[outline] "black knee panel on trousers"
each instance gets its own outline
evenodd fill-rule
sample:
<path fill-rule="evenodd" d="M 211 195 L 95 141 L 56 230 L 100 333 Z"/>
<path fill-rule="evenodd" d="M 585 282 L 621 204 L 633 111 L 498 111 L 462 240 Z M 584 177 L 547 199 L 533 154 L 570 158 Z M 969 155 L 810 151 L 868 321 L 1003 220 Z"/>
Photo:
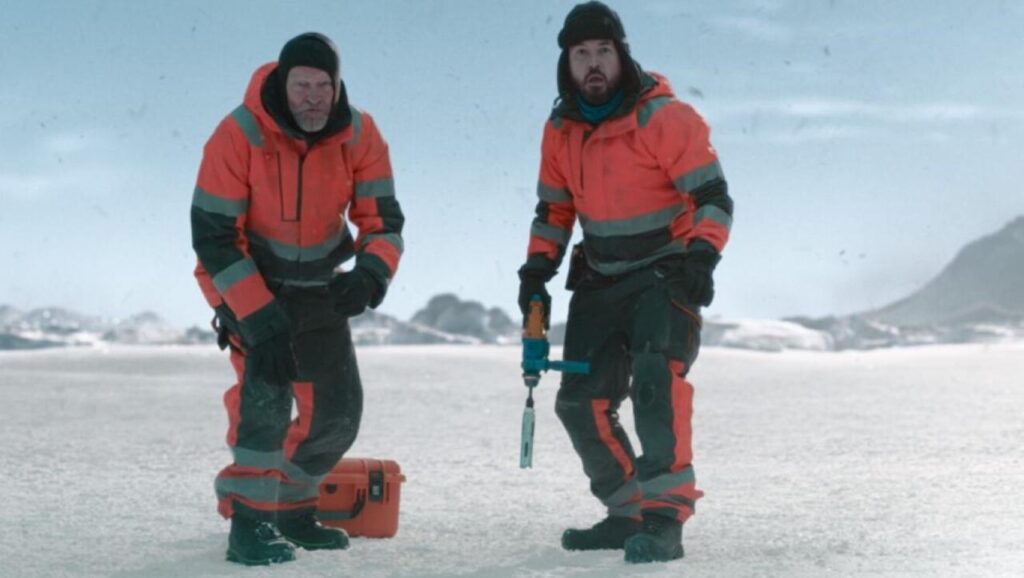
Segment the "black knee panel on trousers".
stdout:
<path fill-rule="evenodd" d="M 558 393 L 556 398 L 555 411 L 561 422 L 570 432 L 584 427 L 592 428 L 591 408 L 589 396 L 579 395 L 580 389 L 563 387 Z"/>
<path fill-rule="evenodd" d="M 633 360 L 633 382 L 631 398 L 638 412 L 656 411 L 661 407 L 665 407 L 669 404 L 670 398 L 671 376 L 666 355 L 658 353 L 635 353 Z"/>
<path fill-rule="evenodd" d="M 672 405 L 671 395 L 672 377 L 668 364 L 669 360 L 664 354 L 652 353 L 634 354 L 634 378 L 631 396 L 634 408 L 634 420 L 643 455 L 638 459 L 637 464 L 641 480 L 649 479 L 667 467 L 672 460 L 675 441 L 673 434 L 674 409 Z"/>

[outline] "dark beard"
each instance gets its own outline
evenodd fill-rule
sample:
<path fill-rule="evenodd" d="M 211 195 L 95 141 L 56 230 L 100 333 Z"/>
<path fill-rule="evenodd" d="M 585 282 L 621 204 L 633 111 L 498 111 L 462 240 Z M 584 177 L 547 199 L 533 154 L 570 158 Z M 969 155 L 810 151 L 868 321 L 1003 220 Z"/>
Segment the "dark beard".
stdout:
<path fill-rule="evenodd" d="M 606 82 L 604 88 L 587 88 L 585 84 L 586 78 L 584 76 L 584 84 L 575 83 L 577 91 L 588 104 L 595 106 L 599 106 L 607 103 L 617 92 L 621 83 L 621 77 L 614 83 L 607 82 L 607 77 L 605 77 Z"/>
<path fill-rule="evenodd" d="M 590 105 L 599 106 L 607 103 L 615 93 L 618 87 L 606 85 L 603 89 L 589 89 L 578 87 L 578 91 L 582 98 Z"/>

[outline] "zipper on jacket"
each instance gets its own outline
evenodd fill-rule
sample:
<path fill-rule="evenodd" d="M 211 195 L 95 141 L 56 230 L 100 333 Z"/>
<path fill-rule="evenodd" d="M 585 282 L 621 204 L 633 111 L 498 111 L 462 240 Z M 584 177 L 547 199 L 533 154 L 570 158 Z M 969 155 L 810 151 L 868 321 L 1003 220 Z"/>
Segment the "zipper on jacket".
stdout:
<path fill-rule="evenodd" d="M 300 247 L 302 243 L 302 218 L 303 178 L 303 170 L 306 153 L 299 154 L 297 181 L 296 201 L 295 212 L 295 219 L 297 232 L 297 236 L 296 240 Z M 293 264 L 294 268 L 293 279 L 300 279 L 302 276 L 302 256 L 300 250 L 298 255 Z"/>
<path fill-rule="evenodd" d="M 282 222 L 300 222 L 301 216 L 303 190 L 303 168 L 305 155 L 298 155 L 295 197 L 290 199 L 284 184 L 282 165 L 283 167 L 283 161 L 279 153 L 277 157 L 278 175 L 278 189 L 280 192 L 280 217 Z M 292 203 L 289 208 L 288 203 Z"/>
<path fill-rule="evenodd" d="M 581 142 L 580 157 L 580 181 L 581 189 L 585 188 L 584 178 L 585 170 L 584 171 L 585 160 L 584 162 L 585 156 L 584 151 L 587 141 L 591 135 L 593 131 L 591 130 L 584 130 L 583 135 Z"/>
<path fill-rule="evenodd" d="M 301 216 L 303 192 L 303 168 L 306 155 L 302 153 L 299 157 L 297 190 L 296 207 L 296 220 L 301 222 Z"/>
<path fill-rule="evenodd" d="M 280 214 L 283 221 L 286 215 L 285 210 L 284 202 L 285 196 L 285 191 L 283 183 L 283 177 L 282 164 L 280 152 L 276 152 L 277 171 L 278 181 L 278 192 L 280 200 Z"/>

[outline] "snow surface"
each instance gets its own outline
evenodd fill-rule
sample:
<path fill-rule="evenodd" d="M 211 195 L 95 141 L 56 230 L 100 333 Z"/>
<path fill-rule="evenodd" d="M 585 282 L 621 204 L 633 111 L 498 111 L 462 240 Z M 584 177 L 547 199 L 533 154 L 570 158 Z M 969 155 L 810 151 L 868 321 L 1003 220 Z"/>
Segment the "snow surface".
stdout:
<path fill-rule="evenodd" d="M 298 561 L 268 568 L 246 568 L 223 562 L 228 524 L 216 515 L 211 479 L 228 459 L 221 394 L 232 378 L 225 355 L 210 346 L 130 347 L 0 352 L 0 500 L 0 575 L 5 576 L 669 576 L 1017 576 L 1024 565 L 1024 383 L 1024 344 L 919 347 L 865 352 L 758 352 L 705 348 L 691 376 L 696 386 L 695 449 L 699 485 L 707 494 L 685 531 L 686 559 L 668 564 L 626 567 L 621 552 L 569 553 L 559 549 L 559 536 L 566 525 L 589 525 L 603 515 L 552 409 L 557 377 L 545 374 L 539 390 L 535 470 L 518 469 L 519 427 L 525 392 L 518 374 L 518 347 L 366 347 L 359 351 L 367 396 L 362 433 L 350 455 L 397 459 L 405 474 L 399 535 L 389 540 L 357 539 L 347 552 L 298 552 Z"/>

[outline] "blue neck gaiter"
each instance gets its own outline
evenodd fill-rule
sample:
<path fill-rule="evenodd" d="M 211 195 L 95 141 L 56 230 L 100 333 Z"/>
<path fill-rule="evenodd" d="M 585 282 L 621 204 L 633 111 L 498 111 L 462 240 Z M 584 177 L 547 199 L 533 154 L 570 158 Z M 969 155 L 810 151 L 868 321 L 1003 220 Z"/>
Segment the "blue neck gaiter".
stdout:
<path fill-rule="evenodd" d="M 581 94 L 577 93 L 576 100 L 582 117 L 588 122 L 595 125 L 601 122 L 610 116 L 622 103 L 624 99 L 624 91 L 620 88 L 606 103 L 599 105 L 593 105 L 587 102 Z"/>

